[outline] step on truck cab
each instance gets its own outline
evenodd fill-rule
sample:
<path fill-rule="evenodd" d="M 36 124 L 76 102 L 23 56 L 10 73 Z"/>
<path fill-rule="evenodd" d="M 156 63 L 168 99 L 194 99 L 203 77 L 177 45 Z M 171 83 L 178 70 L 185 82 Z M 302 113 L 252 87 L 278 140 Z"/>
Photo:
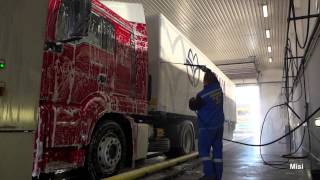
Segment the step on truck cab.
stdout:
<path fill-rule="evenodd" d="M 86 168 L 89 179 L 99 179 L 116 174 L 120 170 L 126 167 L 134 167 L 136 160 L 145 159 L 148 152 L 162 152 L 169 156 L 175 156 L 189 153 L 195 150 L 196 128 L 196 114 L 188 109 L 188 100 L 202 89 L 202 83 L 203 73 L 198 69 L 173 63 L 185 63 L 205 65 L 217 74 L 225 95 L 225 107 L 226 119 L 235 121 L 234 84 L 194 45 L 171 23 L 162 15 L 157 15 L 145 17 L 143 8 L 141 4 L 115 2 L 92 0 L 49 0 L 46 25 L 44 34 L 43 57 L 40 61 L 42 65 L 29 69 L 27 73 L 36 73 L 39 79 L 33 98 L 26 99 L 34 104 L 34 121 L 37 127 L 34 131 L 32 176 L 36 179 L 48 177 L 55 173 L 81 168 Z M 0 113 L 10 105 L 5 93 L 1 98 Z M 26 118 L 25 114 L 18 114 L 21 119 Z M 8 125 L 7 121 L 1 120 L 1 124 Z M 40 59 L 29 59 L 33 62 Z"/>

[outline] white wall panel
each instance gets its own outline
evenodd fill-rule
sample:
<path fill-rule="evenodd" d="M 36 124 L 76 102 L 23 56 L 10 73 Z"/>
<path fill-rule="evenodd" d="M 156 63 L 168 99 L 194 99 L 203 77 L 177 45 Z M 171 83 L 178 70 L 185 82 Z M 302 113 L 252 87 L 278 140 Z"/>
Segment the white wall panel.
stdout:
<path fill-rule="evenodd" d="M 44 40 L 45 22 L 47 16 L 48 0 L 35 0 L 31 1 L 19 0 L 1 0 L 0 11 L 0 59 L 4 59 L 6 63 L 6 68 L 0 71 L 0 80 L 5 86 L 4 92 L 0 98 L 0 180 L 14 180 L 31 179 L 32 171 L 32 162 L 34 135 L 33 130 L 37 127 L 38 110 L 38 106 L 40 94 L 40 81 Z M 32 130 L 29 132 L 22 132 L 25 130 Z"/>

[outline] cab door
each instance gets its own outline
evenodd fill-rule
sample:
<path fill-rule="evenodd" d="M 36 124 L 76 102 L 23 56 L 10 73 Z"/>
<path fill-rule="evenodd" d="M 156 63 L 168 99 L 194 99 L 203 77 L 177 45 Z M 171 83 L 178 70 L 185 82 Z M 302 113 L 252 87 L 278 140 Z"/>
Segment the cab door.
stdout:
<path fill-rule="evenodd" d="M 106 52 L 102 45 L 102 35 L 103 33 L 102 18 L 91 12 L 90 17 L 88 35 L 79 40 L 74 41 L 69 45 L 65 45 L 61 60 L 64 64 L 68 64 L 70 66 L 61 66 L 65 69 L 61 71 L 67 75 L 61 77 L 56 83 L 55 87 L 59 87 L 59 96 L 60 100 L 58 105 L 54 105 L 54 122 L 52 125 L 51 146 L 55 147 L 68 146 L 76 146 L 82 144 L 86 141 L 85 136 L 88 132 L 90 127 L 88 122 L 90 119 L 83 120 L 81 108 L 82 103 L 86 103 L 88 100 L 90 95 L 94 95 L 104 92 L 106 88 Z"/>
<path fill-rule="evenodd" d="M 86 100 L 89 95 L 99 91 L 103 91 L 106 85 L 105 84 L 101 77 L 105 77 L 106 68 L 105 53 L 102 48 L 102 34 L 103 30 L 101 22 L 101 17 L 91 12 L 90 16 L 88 36 L 83 38 L 77 45 L 75 53 L 76 80 L 77 84 L 76 82 L 74 89 L 73 103 L 79 103 Z"/>
<path fill-rule="evenodd" d="M 136 76 L 132 74 L 134 70 L 132 65 L 134 60 L 133 56 L 134 50 L 134 46 L 132 42 L 133 34 L 126 29 L 121 26 L 117 26 L 119 27 L 116 30 L 116 57 L 115 88 L 115 92 L 126 96 L 131 96 L 133 91 L 135 88 L 135 83 L 133 86 L 132 76 Z"/>

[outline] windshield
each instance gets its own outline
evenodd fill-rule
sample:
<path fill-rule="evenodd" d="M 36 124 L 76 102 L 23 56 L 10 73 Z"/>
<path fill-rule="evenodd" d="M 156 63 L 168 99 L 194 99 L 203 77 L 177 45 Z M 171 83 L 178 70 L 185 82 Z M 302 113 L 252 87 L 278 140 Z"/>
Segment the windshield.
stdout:
<path fill-rule="evenodd" d="M 63 41 L 74 38 L 80 38 L 87 35 L 89 18 L 91 4 L 91 0 L 62 0 L 60 8 L 58 12 L 56 28 L 56 40 L 59 41 Z"/>

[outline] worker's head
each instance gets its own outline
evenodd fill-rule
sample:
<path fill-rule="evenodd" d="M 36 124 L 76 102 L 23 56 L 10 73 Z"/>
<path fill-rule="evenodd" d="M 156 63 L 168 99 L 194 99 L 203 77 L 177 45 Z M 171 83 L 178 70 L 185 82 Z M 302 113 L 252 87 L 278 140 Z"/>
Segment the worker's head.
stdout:
<path fill-rule="evenodd" d="M 211 70 L 207 70 L 205 73 L 203 81 L 204 86 L 205 86 L 214 82 L 218 81 L 216 76 Z"/>

